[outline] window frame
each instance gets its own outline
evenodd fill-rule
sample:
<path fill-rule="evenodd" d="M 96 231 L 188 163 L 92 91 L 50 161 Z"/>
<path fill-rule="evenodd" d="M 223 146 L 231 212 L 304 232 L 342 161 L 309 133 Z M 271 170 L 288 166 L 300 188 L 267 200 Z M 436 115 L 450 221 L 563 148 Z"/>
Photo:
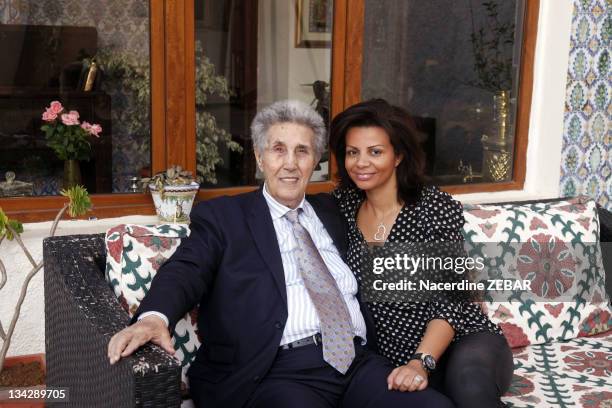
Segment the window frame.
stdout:
<path fill-rule="evenodd" d="M 533 86 L 533 75 L 540 4 L 540 0 L 525 0 L 519 79 L 514 146 L 514 158 L 512 179 L 506 182 L 457 185 L 441 185 L 441 189 L 451 194 L 463 194 L 512 190 L 523 190 L 526 174 L 526 159 Z M 347 23 L 347 31 L 352 28 L 349 38 L 354 38 L 348 46 L 350 50 L 346 53 L 345 65 L 350 68 L 344 81 L 344 106 L 349 106 L 360 101 L 361 85 L 361 70 L 363 43 L 365 0 L 355 0 L 350 2 L 354 8 Z M 332 109 L 333 116 L 340 111 Z M 334 101 L 332 92 L 332 106 Z M 333 167 L 335 171 L 338 167 Z"/>
<path fill-rule="evenodd" d="M 196 164 L 195 105 L 195 35 L 194 0 L 150 0 L 151 116 L 151 168 L 154 173 L 162 170 L 172 164 L 179 164 L 195 173 Z M 361 66 L 363 58 L 363 36 L 365 0 L 334 0 L 334 11 L 331 84 L 331 111 L 333 117 L 347 107 L 361 100 Z M 524 17 L 517 115 L 515 129 L 514 162 L 512 180 L 508 182 L 442 186 L 443 190 L 453 194 L 459 194 L 523 189 L 524 185 L 533 82 L 533 71 L 540 0 L 526 0 Z M 88 216 L 104 218 L 128 215 L 143 215 L 156 214 L 150 193 L 92 194 L 93 210 Z M 0 206 L 11 217 L 26 222 L 51 220 L 66 201 L 63 196 L 43 196 L 39 197 L 0 198 Z M 225 195 L 232 195 L 254 190 L 256 186 L 244 187 L 201 189 L 196 198 L 202 200 Z M 314 182 L 309 184 L 307 191 L 311 193 L 331 191 L 335 184 L 332 180 L 324 182 Z M 336 158 L 330 155 L 330 176 L 337 172 Z"/>
<path fill-rule="evenodd" d="M 169 41 L 174 37 L 178 37 L 178 32 L 173 33 L 167 21 L 172 15 L 167 12 L 172 11 L 173 3 L 185 3 L 163 0 L 150 0 L 149 4 L 150 22 L 150 58 L 151 92 L 151 167 L 153 172 L 160 171 L 166 167 L 167 146 L 168 136 L 166 132 L 167 110 L 166 95 L 167 91 L 166 76 L 167 67 L 167 60 L 165 53 Z M 149 193 L 128 193 L 126 194 L 92 194 L 91 198 L 93 206 L 92 211 L 82 218 L 92 217 L 103 218 L 140 214 L 144 215 L 155 214 L 152 198 Z M 22 222 L 35 222 L 52 220 L 67 200 L 64 196 L 39 196 L 37 197 L 20 197 L 0 198 L 0 206 L 9 217 L 18 219 Z"/>

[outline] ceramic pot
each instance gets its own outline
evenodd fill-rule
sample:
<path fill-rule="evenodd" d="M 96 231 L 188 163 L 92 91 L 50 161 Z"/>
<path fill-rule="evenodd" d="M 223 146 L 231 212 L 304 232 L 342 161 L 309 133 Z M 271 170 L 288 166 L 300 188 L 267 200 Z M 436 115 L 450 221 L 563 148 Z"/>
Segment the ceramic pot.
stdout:
<path fill-rule="evenodd" d="M 164 186 L 163 191 L 156 190 L 155 185 L 150 184 L 149 187 L 159 220 L 166 223 L 189 223 L 189 215 L 191 211 L 195 197 L 199 189 L 199 184 L 193 181 L 191 184 L 178 186 Z"/>
<path fill-rule="evenodd" d="M 42 372 L 43 384 L 19 388 L 25 390 L 28 394 L 33 395 L 38 390 L 45 390 L 44 378 L 46 374 L 46 367 L 45 354 L 30 354 L 32 355 L 15 356 L 6 358 L 3 365 L 4 369 L 4 373 L 7 373 L 6 369 L 15 367 L 20 364 L 27 364 L 35 362 L 39 362 Z M 42 400 L 30 399 L 20 399 L 15 402 L 8 402 L 12 399 L 9 394 L 11 389 L 13 390 L 13 397 L 15 396 L 14 392 L 14 388 L 5 388 L 0 390 L 0 408 L 44 408 L 46 403 Z"/>

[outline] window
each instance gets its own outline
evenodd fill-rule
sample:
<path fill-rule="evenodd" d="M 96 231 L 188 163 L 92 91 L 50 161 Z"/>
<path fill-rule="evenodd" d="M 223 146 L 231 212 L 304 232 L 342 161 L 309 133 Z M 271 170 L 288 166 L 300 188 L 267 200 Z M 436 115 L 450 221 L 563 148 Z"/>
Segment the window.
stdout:
<path fill-rule="evenodd" d="M 313 1 L 260 0 L 256 1 L 204 0 L 195 2 L 195 81 L 197 174 L 203 179 L 202 188 L 212 188 L 257 185 L 262 177 L 256 169 L 249 126 L 259 110 L 275 101 L 285 99 L 297 99 L 313 106 L 329 123 L 333 4 L 331 0 Z M 311 181 L 325 181 L 329 179 L 329 155 L 326 151 Z"/>
<path fill-rule="evenodd" d="M 150 11 L 147 3 L 139 0 L 125 0 L 109 3 L 94 1 L 73 2 L 58 0 L 51 3 L 38 1 L 8 2 L 1 12 L 0 43 L 4 59 L 0 72 L 0 177 L 10 177 L 0 185 L 0 197 L 58 195 L 60 189 L 72 181 L 80 182 L 93 194 L 130 192 L 133 178 L 149 174 L 151 170 L 150 81 Z M 91 147 L 84 145 L 77 155 L 78 142 L 52 148 L 41 128 L 43 124 L 65 130 L 57 136 L 62 142 L 68 138 L 66 132 L 80 132 L 81 123 L 99 124 L 101 128 L 92 133 L 82 132 L 78 137 Z M 61 105 L 55 105 L 44 121 L 41 116 L 53 101 L 59 101 L 64 109 L 58 114 Z M 78 123 L 61 116 L 71 111 L 79 112 Z M 71 173 L 67 173 L 67 159 L 76 159 Z M 75 170 L 79 179 L 69 181 Z"/>
<path fill-rule="evenodd" d="M 361 92 L 362 99 L 381 97 L 406 108 L 413 116 L 424 137 L 423 146 L 427 156 L 427 173 L 438 185 L 458 185 L 513 182 L 513 174 L 520 172 L 516 168 L 517 152 L 517 106 L 525 101 L 520 86 L 522 65 L 524 56 L 522 52 L 526 2 L 521 0 L 471 0 L 455 2 L 445 0 L 419 1 L 366 0 L 363 36 L 363 54 Z"/>

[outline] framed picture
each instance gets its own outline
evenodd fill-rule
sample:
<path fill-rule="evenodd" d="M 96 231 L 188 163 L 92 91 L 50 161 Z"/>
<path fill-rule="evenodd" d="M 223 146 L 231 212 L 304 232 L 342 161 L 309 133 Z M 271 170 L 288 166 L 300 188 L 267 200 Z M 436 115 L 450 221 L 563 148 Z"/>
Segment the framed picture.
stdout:
<path fill-rule="evenodd" d="M 296 25 L 295 29 L 296 35 L 296 47 L 301 48 L 331 48 L 333 13 L 333 0 L 296 0 Z"/>

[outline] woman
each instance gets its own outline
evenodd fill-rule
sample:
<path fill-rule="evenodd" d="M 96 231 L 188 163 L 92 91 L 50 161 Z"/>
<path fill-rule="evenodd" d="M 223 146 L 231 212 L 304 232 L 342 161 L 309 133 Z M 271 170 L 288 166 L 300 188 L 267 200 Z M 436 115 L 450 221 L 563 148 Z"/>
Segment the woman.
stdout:
<path fill-rule="evenodd" d="M 331 145 L 338 161 L 340 186 L 334 193 L 349 224 L 349 249 L 346 260 L 362 285 L 372 271 L 366 243 L 378 243 L 385 246 L 402 243 L 459 242 L 463 240 L 461 232 L 464 221 L 461 204 L 435 187 L 424 185 L 424 155 L 420 147 L 418 134 L 408 113 L 378 98 L 360 103 L 349 108 L 334 118 L 331 127 Z M 458 407 L 491 407 L 502 406 L 500 398 L 509 388 L 513 370 L 512 355 L 500 329 L 484 315 L 477 304 L 452 298 L 417 302 L 368 302 L 368 307 L 375 321 L 379 351 L 397 366 L 388 377 L 389 388 L 404 391 L 419 391 L 431 385 L 451 398 Z"/>

